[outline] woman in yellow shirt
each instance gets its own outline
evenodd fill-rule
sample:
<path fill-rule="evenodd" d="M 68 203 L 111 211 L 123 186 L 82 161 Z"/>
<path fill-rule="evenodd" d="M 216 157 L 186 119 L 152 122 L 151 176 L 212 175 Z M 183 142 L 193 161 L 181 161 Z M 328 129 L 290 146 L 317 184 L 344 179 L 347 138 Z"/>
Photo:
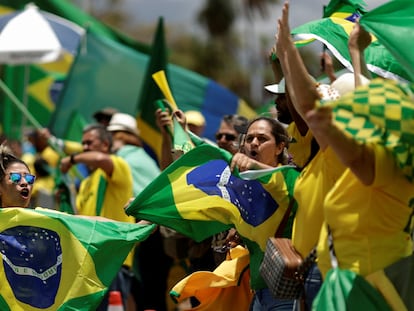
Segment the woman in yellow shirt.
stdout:
<path fill-rule="evenodd" d="M 324 277 L 331 266 L 327 238 L 327 228 L 329 225 L 336 254 L 340 269 L 348 269 L 365 277 L 383 268 L 412 253 L 412 242 L 406 229 L 413 209 L 414 185 L 411 181 L 412 177 L 405 174 L 399 165 L 398 158 L 379 140 L 363 140 L 352 136 L 356 134 L 344 131 L 335 120 L 331 106 L 316 107 L 316 103 L 320 98 L 307 75 L 301 74 L 307 71 L 290 36 L 288 21 L 289 4 L 285 3 L 282 16 L 279 22 L 278 44 L 280 54 L 283 59 L 284 71 L 295 98 L 294 103 L 297 110 L 305 120 L 322 149 L 331 148 L 345 167 L 345 170 L 328 193 L 323 203 L 324 222 L 318 245 L 318 264 Z M 391 307 L 395 307 L 382 283 L 375 283 L 374 286 L 384 295 Z M 355 63 L 354 67 L 359 69 L 359 63 Z M 295 72 L 295 79 L 289 74 Z M 369 101 L 364 105 L 372 105 Z"/>

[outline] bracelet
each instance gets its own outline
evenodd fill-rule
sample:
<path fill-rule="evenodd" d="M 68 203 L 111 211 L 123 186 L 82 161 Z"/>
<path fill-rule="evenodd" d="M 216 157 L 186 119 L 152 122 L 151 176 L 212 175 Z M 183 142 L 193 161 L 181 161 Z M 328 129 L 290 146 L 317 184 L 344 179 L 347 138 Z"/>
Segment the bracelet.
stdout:
<path fill-rule="evenodd" d="M 72 165 L 76 164 L 75 157 L 78 153 L 74 153 L 70 155 L 70 162 Z"/>

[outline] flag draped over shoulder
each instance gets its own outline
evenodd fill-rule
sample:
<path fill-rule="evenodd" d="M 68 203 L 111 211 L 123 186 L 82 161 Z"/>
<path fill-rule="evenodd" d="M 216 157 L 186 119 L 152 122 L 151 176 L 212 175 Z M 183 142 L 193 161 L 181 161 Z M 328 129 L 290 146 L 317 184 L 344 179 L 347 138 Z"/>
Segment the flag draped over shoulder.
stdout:
<path fill-rule="evenodd" d="M 348 70 L 353 71 L 348 46 L 348 40 L 356 19 L 360 17 L 363 21 L 365 15 L 365 11 L 361 10 L 360 6 L 356 7 L 354 12 L 347 10 L 341 10 L 341 7 L 327 5 L 329 10 L 325 10 L 326 16 L 329 12 L 330 15 L 318 20 L 315 20 L 296 27 L 291 32 L 298 47 L 305 45 L 315 40 L 322 42 L 332 53 Z M 403 63 L 399 62 L 397 58 L 373 35 L 371 43 L 364 52 L 366 64 L 369 70 L 376 75 L 386 78 L 395 79 L 403 81 L 411 81 L 412 79 L 409 74 Z M 334 9 L 340 10 L 336 13 Z"/>
<path fill-rule="evenodd" d="M 254 180 L 245 180 L 240 178 L 238 173 L 231 174 L 229 166 L 232 155 L 226 151 L 208 144 L 204 144 L 196 147 L 183 155 L 169 166 L 145 189 L 135 199 L 126 210 L 127 214 L 171 228 L 197 241 L 201 241 L 215 234 L 234 227 L 243 238 L 248 247 L 250 254 L 251 279 L 252 288 L 262 288 L 266 286 L 258 271 L 264 252 L 267 238 L 274 235 L 287 209 L 293 192 L 293 188 L 298 172 L 292 167 L 282 167 L 277 171 L 266 175 Z M 291 213 L 296 212 L 296 206 Z"/>
<path fill-rule="evenodd" d="M 410 81 L 414 81 L 414 35 L 413 31 L 414 27 L 414 2 L 407 0 L 395 0 L 386 3 L 369 12 L 360 19 L 360 24 L 368 31 L 375 35 L 378 40 L 395 58 L 406 70 L 410 77 Z"/>
<path fill-rule="evenodd" d="M 392 151 L 397 163 L 407 178 L 412 182 L 414 178 L 414 89 L 413 84 L 401 84 L 395 81 L 378 78 L 373 80 L 367 85 L 359 87 L 353 92 L 346 94 L 336 101 L 330 102 L 322 102 L 321 105 L 328 105 L 332 106 L 336 123 L 343 129 L 360 141 L 367 142 L 377 142 L 383 145 Z"/>
<path fill-rule="evenodd" d="M 126 257 L 136 243 L 148 237 L 154 229 L 154 225 L 144 226 L 133 224 L 110 221 L 100 221 L 78 216 L 74 216 L 43 209 L 6 208 L 0 210 L 0 232 L 2 263 L 0 270 L 1 285 L 0 292 L 0 309 L 17 311 L 54 310 L 92 310 L 97 307 Z"/>

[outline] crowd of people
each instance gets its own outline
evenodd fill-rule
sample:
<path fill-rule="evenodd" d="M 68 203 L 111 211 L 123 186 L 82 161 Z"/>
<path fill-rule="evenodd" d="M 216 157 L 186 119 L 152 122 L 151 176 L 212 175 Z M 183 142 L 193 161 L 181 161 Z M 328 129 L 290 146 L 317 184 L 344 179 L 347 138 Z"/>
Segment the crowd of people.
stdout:
<path fill-rule="evenodd" d="M 138 244 L 126 259 L 109 289 L 121 292 L 125 310 L 148 310 L 167 311 L 168 278 L 173 264 L 178 261 L 186 265 L 186 273 L 204 270 L 212 271 L 224 261 L 229 246 L 241 245 L 250 251 L 250 285 L 254 294 L 249 310 L 305 310 L 318 309 L 318 295 L 334 262 L 342 269 L 351 271 L 365 278 L 383 297 L 391 310 L 410 310 L 413 304 L 402 299 L 397 290 L 391 291 L 385 275 L 373 277 L 376 273 L 413 254 L 413 202 L 414 184 L 401 169 L 394 154 L 380 141 L 361 141 L 338 125 L 335 119 L 335 112 L 329 103 L 368 85 L 371 79 L 363 61 L 363 53 L 371 41 L 371 36 L 357 22 L 347 41 L 354 71 L 336 78 L 330 57 L 326 52 L 322 56 L 329 82 L 325 84 L 318 83 L 309 73 L 301 56 L 291 37 L 289 23 L 289 3 L 285 2 L 278 22 L 275 44 L 270 52 L 270 60 L 276 84 L 264 87 L 275 96 L 277 117 L 260 116 L 252 120 L 236 115 L 224 115 L 213 141 L 202 137 L 206 122 L 200 112 L 162 109 L 156 109 L 154 116 L 162 137 L 161 157 L 158 162 L 149 155 L 144 148 L 136 118 L 111 107 L 94 113 L 95 123 L 84 128 L 81 142 L 68 142 L 55 137 L 45 128 L 29 132 L 24 150 L 18 145 L 3 141 L 0 151 L 0 208 L 39 206 L 57 210 L 62 201 L 53 179 L 56 171 L 63 175 L 72 173 L 74 184 L 70 191 L 74 214 L 88 216 L 99 216 L 118 221 L 133 223 L 144 221 L 127 215 L 124 209 L 132 199 L 140 194 L 159 174 L 182 154 L 174 149 L 172 130 L 174 117 L 185 131 L 200 138 L 193 144 L 212 144 L 229 152 L 233 156 L 229 165 L 231 171 L 263 170 L 290 164 L 297 172 L 293 195 L 289 192 L 276 173 L 271 180 L 274 191 L 278 192 L 278 205 L 286 207 L 294 200 L 296 207 L 290 216 L 290 227 L 284 230 L 284 236 L 291 239 L 295 249 L 304 257 L 316 248 L 317 258 L 305 276 L 303 298 L 296 300 L 279 299 L 274 297 L 258 271 L 264 252 L 250 247 L 234 228 L 219 233 L 204 242 L 197 242 L 166 227 L 159 226 L 148 239 Z M 109 297 L 105 297 L 97 310 L 107 310 Z M 191 301 L 191 308 L 197 308 L 197 301 Z"/>

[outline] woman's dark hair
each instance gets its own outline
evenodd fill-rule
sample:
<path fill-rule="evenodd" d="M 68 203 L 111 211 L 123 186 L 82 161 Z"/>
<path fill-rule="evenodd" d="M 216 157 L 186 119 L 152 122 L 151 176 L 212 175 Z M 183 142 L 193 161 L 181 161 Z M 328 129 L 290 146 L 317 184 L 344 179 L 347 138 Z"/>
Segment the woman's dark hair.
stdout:
<path fill-rule="evenodd" d="M 19 163 L 23 164 L 28 168 L 27 164 L 16 156 L 14 156 L 10 148 L 3 143 L 3 144 L 0 145 L 0 183 L 4 180 L 7 168 L 12 164 L 15 163 Z"/>
<path fill-rule="evenodd" d="M 260 116 L 250 121 L 246 129 L 246 134 L 250 126 L 256 122 L 263 120 L 270 124 L 271 128 L 271 132 L 273 136 L 275 139 L 277 145 L 283 142 L 285 145 L 285 150 L 279 154 L 278 158 L 278 162 L 284 164 L 288 164 L 289 160 L 289 156 L 287 152 L 287 147 L 288 149 L 290 139 L 288 134 L 284 126 L 277 120 L 273 118 L 265 116 Z"/>

